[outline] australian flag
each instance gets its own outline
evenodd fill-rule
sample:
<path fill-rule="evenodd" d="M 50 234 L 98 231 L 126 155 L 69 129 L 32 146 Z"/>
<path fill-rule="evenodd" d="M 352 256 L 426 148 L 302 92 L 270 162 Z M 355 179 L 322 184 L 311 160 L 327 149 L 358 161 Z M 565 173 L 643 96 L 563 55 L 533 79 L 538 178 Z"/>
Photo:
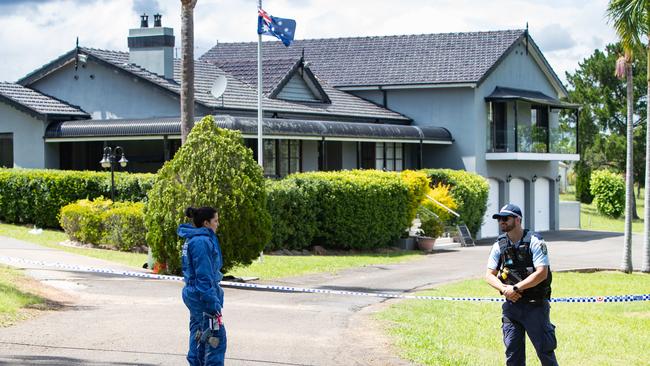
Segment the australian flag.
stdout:
<path fill-rule="evenodd" d="M 275 17 L 270 15 L 260 8 L 258 11 L 258 34 L 270 35 L 276 37 L 282 41 L 284 45 L 288 47 L 294 39 L 296 24 L 295 20 Z"/>

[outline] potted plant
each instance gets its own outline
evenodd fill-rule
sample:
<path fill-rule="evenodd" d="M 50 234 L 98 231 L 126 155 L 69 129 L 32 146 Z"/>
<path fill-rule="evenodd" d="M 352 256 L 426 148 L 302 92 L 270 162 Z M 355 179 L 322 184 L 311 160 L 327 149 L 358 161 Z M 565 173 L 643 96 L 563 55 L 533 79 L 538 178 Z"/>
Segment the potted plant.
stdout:
<path fill-rule="evenodd" d="M 431 252 L 434 246 L 436 238 L 441 235 L 444 229 L 442 222 L 436 217 L 432 215 L 425 214 L 420 216 L 420 220 L 421 224 L 419 230 L 418 241 L 418 247 L 422 250 L 426 252 Z"/>

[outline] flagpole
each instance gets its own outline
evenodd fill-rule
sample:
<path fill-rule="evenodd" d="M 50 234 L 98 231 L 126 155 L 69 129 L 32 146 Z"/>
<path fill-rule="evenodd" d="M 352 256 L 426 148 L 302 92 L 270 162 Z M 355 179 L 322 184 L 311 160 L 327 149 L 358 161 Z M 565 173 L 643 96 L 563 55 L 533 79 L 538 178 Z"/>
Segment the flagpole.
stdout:
<path fill-rule="evenodd" d="M 258 68 L 258 121 L 257 129 L 258 131 L 257 135 L 258 145 L 258 162 L 264 171 L 263 158 L 263 135 L 262 131 L 263 127 L 263 119 L 262 96 L 262 35 L 258 33 L 258 50 L 257 54 Z M 262 0 L 258 0 L 258 14 L 262 7 Z"/>

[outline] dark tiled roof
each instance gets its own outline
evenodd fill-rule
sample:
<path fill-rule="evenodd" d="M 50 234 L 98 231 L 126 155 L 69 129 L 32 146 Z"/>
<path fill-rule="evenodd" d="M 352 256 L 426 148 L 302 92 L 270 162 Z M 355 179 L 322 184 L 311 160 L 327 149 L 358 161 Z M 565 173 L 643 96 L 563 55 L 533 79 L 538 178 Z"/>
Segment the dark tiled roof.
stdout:
<path fill-rule="evenodd" d="M 448 144 L 453 141 L 450 133 L 447 129 L 440 127 L 432 127 L 422 128 L 415 126 L 388 124 L 324 121 L 301 119 L 287 119 L 265 118 L 263 122 L 263 131 L 265 136 L 324 137 L 331 140 L 342 139 L 366 139 L 416 142 L 421 140 L 426 143 L 437 143 Z M 105 137 L 171 135 L 180 135 L 180 117 L 173 118 L 89 120 L 68 121 L 52 123 L 46 128 L 45 138 L 72 138 Z M 257 135 L 257 118 L 251 118 L 220 115 L 215 117 L 215 121 L 219 127 L 234 130 L 239 130 L 245 135 Z"/>
<path fill-rule="evenodd" d="M 246 110 L 257 111 L 257 89 L 210 62 L 197 60 L 195 64 L 195 98 L 196 102 L 212 108 Z M 263 97 L 264 111 L 283 112 L 316 115 L 332 117 L 365 118 L 369 119 L 392 120 L 398 123 L 408 123 L 410 119 L 400 114 L 381 107 L 345 92 L 339 91 L 323 83 L 323 88 L 331 100 L 331 104 L 323 103 L 309 103 L 291 102 Z M 180 59 L 175 59 L 174 68 L 174 80 L 169 80 L 128 62 L 128 53 L 86 48 L 82 48 L 83 51 L 101 60 L 130 72 L 174 93 L 180 94 L 180 88 L 181 68 Z M 210 90 L 216 78 L 224 74 L 228 81 L 228 85 L 222 97 L 217 99 L 211 95 Z M 249 63 L 245 66 L 252 67 L 256 74 L 256 63 Z"/>
<path fill-rule="evenodd" d="M 300 60 L 299 58 L 287 58 L 285 59 L 276 59 L 262 64 L 263 68 L 262 72 L 263 80 L 264 94 L 267 95 L 278 85 Z M 235 59 L 230 60 L 219 60 L 215 63 L 221 69 L 254 88 L 257 88 L 257 60 Z"/>
<path fill-rule="evenodd" d="M 14 104 L 25 108 L 39 115 L 68 116 L 88 116 L 88 114 L 76 107 L 18 84 L 4 82 L 0 82 L 0 96 L 6 100 Z"/>
<path fill-rule="evenodd" d="M 516 40 L 525 35 L 525 30 L 497 31 L 389 36 L 296 40 L 290 47 L 285 47 L 279 42 L 264 42 L 264 59 L 300 57 L 304 49 L 305 60 L 313 62 L 312 68 L 316 74 L 333 86 L 397 85 L 443 83 L 471 83 L 478 82 Z M 244 43 L 220 43 L 199 58 L 203 61 L 222 62 L 234 59 L 256 60 L 257 43 L 252 42 Z"/>

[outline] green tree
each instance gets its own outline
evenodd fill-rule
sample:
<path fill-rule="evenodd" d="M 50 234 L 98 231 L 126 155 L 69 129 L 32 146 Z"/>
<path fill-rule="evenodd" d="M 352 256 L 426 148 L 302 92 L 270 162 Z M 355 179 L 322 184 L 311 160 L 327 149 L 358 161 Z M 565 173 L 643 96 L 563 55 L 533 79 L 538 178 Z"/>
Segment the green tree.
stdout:
<path fill-rule="evenodd" d="M 645 48 L 646 58 L 650 55 L 650 39 L 645 45 L 641 38 L 650 36 L 650 1 L 646 0 L 611 0 L 608 7 L 607 12 L 609 17 L 612 21 L 615 29 L 621 40 L 623 47 L 628 55 L 632 50 Z M 650 196 L 646 194 L 645 199 L 644 243 L 645 251 L 642 269 L 645 272 L 650 272 Z M 646 162 L 645 187 L 650 186 L 650 139 L 650 116 L 646 116 Z M 646 96 L 650 95 L 650 78 L 646 78 Z M 622 268 L 627 272 L 632 272 L 631 261 L 628 266 L 625 262 Z M 647 75 L 650 76 L 649 68 L 650 64 L 647 62 L 646 69 Z"/>
<path fill-rule="evenodd" d="M 240 132 L 221 129 L 217 128 L 212 116 L 205 118 L 192 129 L 185 144 L 182 145 L 172 160 L 167 162 L 159 171 L 154 184 L 148 195 L 148 201 L 145 207 L 145 224 L 148 229 L 147 240 L 157 261 L 166 264 L 168 272 L 176 273 L 180 272 L 182 240 L 177 236 L 176 231 L 179 224 L 188 221 L 184 216 L 185 207 L 213 206 L 219 211 L 220 226 L 217 233 L 220 239 L 224 262 L 223 272 L 237 264 L 248 264 L 256 258 L 270 239 L 271 231 L 271 219 L 266 207 L 266 195 L 262 170 L 253 158 L 251 150 L 244 146 Z"/>

